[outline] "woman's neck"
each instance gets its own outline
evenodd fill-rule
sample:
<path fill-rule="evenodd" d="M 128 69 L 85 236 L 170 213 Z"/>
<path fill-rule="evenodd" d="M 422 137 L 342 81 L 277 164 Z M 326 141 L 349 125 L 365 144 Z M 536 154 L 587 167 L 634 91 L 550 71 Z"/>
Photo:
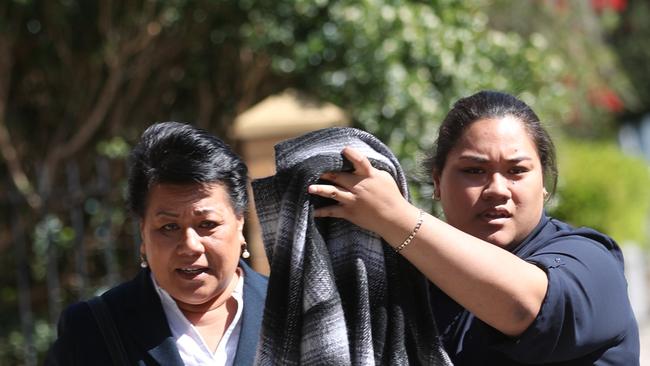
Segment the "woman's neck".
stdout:
<path fill-rule="evenodd" d="M 215 322 L 219 322 L 219 319 L 227 318 L 232 307 L 234 309 L 233 318 L 237 308 L 237 302 L 231 295 L 239 283 L 241 276 L 241 269 L 237 268 L 234 275 L 226 288 L 221 294 L 202 304 L 190 304 L 182 302 L 176 300 L 177 305 L 183 314 L 193 325 L 197 326 L 206 325 Z"/>
<path fill-rule="evenodd" d="M 225 333 L 233 321 L 237 312 L 238 302 L 232 295 L 241 278 L 241 269 L 238 268 L 229 285 L 221 294 L 205 304 L 196 305 L 177 302 L 179 308 L 184 315 L 194 326 L 199 333 L 211 352 L 215 352 Z"/>

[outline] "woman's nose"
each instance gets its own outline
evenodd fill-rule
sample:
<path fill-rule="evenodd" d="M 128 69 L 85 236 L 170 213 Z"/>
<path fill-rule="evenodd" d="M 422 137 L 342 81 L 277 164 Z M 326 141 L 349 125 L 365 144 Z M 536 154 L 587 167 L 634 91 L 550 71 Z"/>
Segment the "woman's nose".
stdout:
<path fill-rule="evenodd" d="M 485 199 L 504 198 L 510 198 L 511 196 L 510 186 L 515 183 L 513 181 L 511 182 L 508 178 L 499 173 L 495 173 L 488 177 L 488 181 L 483 191 L 483 196 Z"/>
<path fill-rule="evenodd" d="M 189 255 L 193 255 L 200 254 L 204 252 L 204 247 L 200 239 L 200 235 L 192 228 L 187 228 L 184 232 L 183 238 L 181 239 L 181 243 L 179 243 L 179 254 Z"/>

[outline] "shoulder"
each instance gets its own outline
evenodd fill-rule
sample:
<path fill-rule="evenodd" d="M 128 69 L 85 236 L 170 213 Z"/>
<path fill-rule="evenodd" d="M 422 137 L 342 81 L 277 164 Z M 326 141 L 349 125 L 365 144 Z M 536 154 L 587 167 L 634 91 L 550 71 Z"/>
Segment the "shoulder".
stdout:
<path fill-rule="evenodd" d="M 547 302 L 556 296 L 560 302 L 573 301 L 572 305 L 576 310 L 585 307 L 591 311 L 602 307 L 604 311 L 606 304 L 619 306 L 618 310 L 628 310 L 627 283 L 624 272 L 622 255 L 619 247 L 613 239 L 595 230 L 588 228 L 574 228 L 567 224 L 557 220 L 550 220 L 555 229 L 534 252 L 524 260 L 534 263 L 546 271 L 549 279 L 547 294 Z M 617 299 L 607 299 L 612 295 L 616 295 Z M 575 307 L 578 303 L 584 306 Z"/>
<path fill-rule="evenodd" d="M 68 332 L 84 332 L 90 328 L 95 328 L 95 325 L 90 307 L 86 301 L 80 301 L 72 304 L 65 308 L 59 319 L 59 336 L 68 334 Z"/>
<path fill-rule="evenodd" d="M 618 244 L 609 236 L 590 227 L 575 227 L 570 224 L 560 220 L 552 218 L 549 218 L 548 224 L 547 226 L 552 228 L 552 233 L 546 234 L 550 243 L 566 240 L 575 240 L 599 245 L 609 250 L 613 250 L 618 249 Z"/>
<path fill-rule="evenodd" d="M 142 291 L 144 270 L 143 272 L 131 280 L 122 283 L 105 291 L 101 296 L 112 313 L 117 313 L 123 311 L 122 308 L 127 308 L 134 304 L 140 292 Z M 59 320 L 59 332 L 75 332 L 80 331 L 87 333 L 88 328 L 92 328 L 97 329 L 91 309 L 87 301 L 79 301 L 66 307 L 61 314 Z"/>
<path fill-rule="evenodd" d="M 259 273 L 254 270 L 247 264 L 243 261 L 240 261 L 240 266 L 244 271 L 244 285 L 245 289 L 253 290 L 265 298 L 266 294 L 268 283 L 268 277 Z"/>
<path fill-rule="evenodd" d="M 268 277 L 261 274 L 255 271 L 243 261 L 240 261 L 240 266 L 244 271 L 244 288 L 243 286 L 244 306 L 248 309 L 255 309 L 256 312 L 262 313 L 266 300 L 268 281 Z"/>
<path fill-rule="evenodd" d="M 627 284 L 624 273 L 622 257 L 619 246 L 609 237 L 595 230 L 587 228 L 574 228 L 560 221 L 551 220 L 552 227 L 546 228 L 542 243 L 524 259 L 539 266 L 547 273 L 548 281 L 547 293 L 537 318 L 519 342 L 527 347 L 517 347 L 529 355 L 552 355 L 552 360 L 573 359 L 599 352 L 611 354 L 617 348 L 634 347 L 634 337 L 637 327 L 627 294 Z M 541 351 L 536 354 L 532 349 Z"/>
<path fill-rule="evenodd" d="M 104 354 L 103 341 L 100 330 L 91 311 L 90 307 L 86 301 L 82 301 L 70 305 L 64 309 L 59 318 L 57 330 L 57 338 L 49 349 L 45 365 L 81 365 L 95 359 L 98 364 L 102 364 L 102 355 Z"/>
<path fill-rule="evenodd" d="M 547 225 L 538 235 L 536 248 L 527 254 L 524 259 L 536 263 L 544 268 L 560 268 L 569 264 L 578 264 L 596 268 L 603 266 L 616 271 L 623 273 L 623 257 L 619 246 L 612 238 L 593 229 L 584 227 L 576 228 L 560 220 L 550 219 Z"/>
<path fill-rule="evenodd" d="M 80 301 L 67 306 L 60 315 L 57 328 L 57 336 L 48 353 L 46 365 L 64 365 L 83 364 L 91 360 L 101 363 L 102 357 L 106 352 L 102 335 L 87 301 Z M 106 291 L 102 296 L 113 315 L 119 313 L 127 313 L 129 305 L 135 302 L 137 292 L 140 285 L 137 284 L 138 276 L 136 279 L 123 283 Z"/>
<path fill-rule="evenodd" d="M 242 327 L 238 343 L 235 364 L 252 364 L 255 356 L 255 351 L 259 339 L 267 290 L 268 278 L 265 276 L 256 272 L 243 261 L 240 261 L 240 266 L 244 271 L 244 306 L 242 316 Z"/>
<path fill-rule="evenodd" d="M 142 292 L 145 281 L 149 281 L 146 271 L 142 271 L 134 279 L 124 282 L 105 291 L 101 296 L 104 300 L 112 312 L 117 312 L 119 308 L 128 307 L 137 300 L 137 296 Z M 88 321 L 94 319 L 89 305 L 87 301 L 80 301 L 67 306 L 61 314 L 59 322 L 61 326 L 67 329 L 72 328 L 72 329 L 88 327 Z M 94 324 L 93 321 L 89 322 Z"/>
<path fill-rule="evenodd" d="M 79 352 L 81 340 L 84 339 L 84 334 L 88 334 L 85 339 L 93 338 L 93 335 L 98 334 L 98 330 L 96 326 L 88 305 L 86 302 L 77 302 L 65 308 L 59 318 L 57 330 L 57 338 L 51 346 L 48 352 L 45 365 L 73 365 L 78 364 L 81 356 Z"/>
<path fill-rule="evenodd" d="M 142 270 L 132 279 L 122 283 L 108 290 L 101 295 L 111 310 L 115 313 L 119 309 L 128 308 L 136 306 L 139 299 L 145 294 L 154 290 L 151 282 L 149 270 Z"/>

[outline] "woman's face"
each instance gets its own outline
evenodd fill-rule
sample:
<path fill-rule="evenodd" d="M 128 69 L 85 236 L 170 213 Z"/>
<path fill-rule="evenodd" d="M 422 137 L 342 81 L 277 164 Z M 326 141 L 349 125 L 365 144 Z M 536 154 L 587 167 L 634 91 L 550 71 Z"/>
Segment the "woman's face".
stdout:
<path fill-rule="evenodd" d="M 467 128 L 447 157 L 445 166 L 441 174 L 434 177 L 436 195 L 440 197 L 442 207 L 448 223 L 461 230 L 479 238 L 506 249 L 511 249 L 522 241 L 537 225 L 542 215 L 545 191 L 543 185 L 543 171 L 536 147 L 521 121 L 513 117 L 485 119 L 474 122 Z"/>
<path fill-rule="evenodd" d="M 244 222 L 243 217 L 235 213 L 224 185 L 216 184 L 190 184 L 184 185 L 162 184 L 155 185 L 150 189 L 146 211 L 140 226 L 142 239 L 141 252 L 145 255 L 156 280 L 180 305 L 200 305 L 215 301 L 234 279 L 242 244 L 244 240 L 242 230 Z"/>

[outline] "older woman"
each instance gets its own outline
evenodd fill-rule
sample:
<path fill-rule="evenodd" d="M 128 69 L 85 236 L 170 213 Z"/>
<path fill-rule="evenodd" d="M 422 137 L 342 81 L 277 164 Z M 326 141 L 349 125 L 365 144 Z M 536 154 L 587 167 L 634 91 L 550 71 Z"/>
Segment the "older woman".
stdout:
<path fill-rule="evenodd" d="M 204 131 L 185 124 L 167 122 L 153 125 L 146 130 L 132 153 L 128 190 L 130 209 L 140 220 L 141 248 L 141 270 L 135 278 L 108 291 L 93 301 L 73 304 L 63 312 L 59 325 L 59 335 L 49 352 L 47 365 L 97 365 L 125 363 L 147 365 L 241 365 L 253 363 L 265 299 L 267 279 L 249 268 L 239 257 L 248 257 L 243 231 L 244 213 L 247 206 L 247 167 L 222 141 Z M 97 300 L 109 311 L 98 311 Z"/>
<path fill-rule="evenodd" d="M 424 213 L 403 198 L 390 176 L 372 167 L 368 159 L 355 150 L 347 148 L 342 152 L 354 165 L 354 173 L 328 173 L 322 177 L 334 184 L 311 185 L 309 193 L 335 199 L 339 204 L 318 209 L 315 215 L 344 218 L 362 227 L 377 233 L 429 278 L 434 288 L 433 309 L 447 351 L 455 365 L 522 365 L 527 364 L 570 365 L 639 365 L 638 328 L 628 299 L 620 249 L 612 239 L 592 229 L 577 229 L 544 215 L 544 202 L 548 194 L 545 182 L 552 193 L 557 176 L 552 141 L 535 114 L 525 103 L 508 94 L 486 91 L 458 100 L 441 125 L 436 147 L 426 165 L 434 181 L 434 199 L 440 200 L 446 222 Z"/>

